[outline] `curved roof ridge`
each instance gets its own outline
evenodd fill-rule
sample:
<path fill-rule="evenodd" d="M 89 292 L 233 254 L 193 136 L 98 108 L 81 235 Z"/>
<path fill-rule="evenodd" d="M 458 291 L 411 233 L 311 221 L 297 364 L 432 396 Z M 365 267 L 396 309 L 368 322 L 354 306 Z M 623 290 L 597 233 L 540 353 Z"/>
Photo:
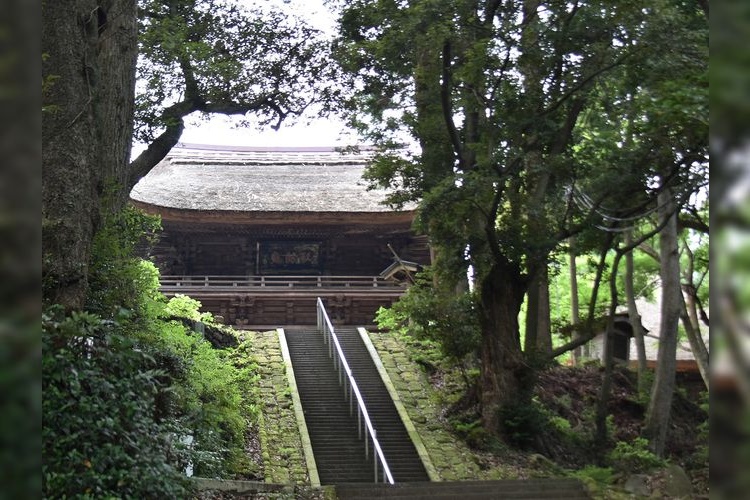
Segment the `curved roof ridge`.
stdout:
<path fill-rule="evenodd" d="M 252 146 L 230 145 L 218 145 L 194 143 L 187 143 L 179 142 L 174 147 L 172 151 L 179 149 L 234 152 L 298 152 L 302 153 L 317 152 L 343 152 L 359 150 L 371 152 L 376 150 L 376 148 L 368 145 L 341 146 Z"/>

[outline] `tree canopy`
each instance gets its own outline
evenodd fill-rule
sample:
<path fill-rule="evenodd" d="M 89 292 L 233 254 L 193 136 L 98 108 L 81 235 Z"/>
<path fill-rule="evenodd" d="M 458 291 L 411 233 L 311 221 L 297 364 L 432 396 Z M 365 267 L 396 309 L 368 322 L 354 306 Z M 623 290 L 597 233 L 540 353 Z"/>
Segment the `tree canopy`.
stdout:
<path fill-rule="evenodd" d="M 657 195 L 669 190 L 679 207 L 705 182 L 707 155 L 706 24 L 698 5 L 690 2 L 528 1 L 509 2 L 464 0 L 437 2 L 428 0 L 366 2 L 354 0 L 342 2 L 338 59 L 351 78 L 350 119 L 385 151 L 368 173 L 373 185 L 397 188 L 392 203 L 419 199 L 419 223 L 437 250 L 436 274 L 451 283 L 470 265 L 474 271 L 483 341 L 481 349 L 483 422 L 488 429 L 503 430 L 499 411 L 526 393 L 531 352 L 522 353 L 517 317 L 524 297 L 540 302 L 550 253 L 572 235 L 599 228 L 596 246 L 612 246 L 620 229 L 658 209 Z M 398 148 L 406 135 L 416 140 L 421 150 L 404 159 Z"/>
<path fill-rule="evenodd" d="M 177 142 L 184 128 L 184 118 L 192 113 L 235 115 L 244 117 L 246 123 L 278 128 L 285 119 L 301 116 L 314 102 L 319 110 L 327 108 L 335 94 L 335 66 L 329 63 L 327 42 L 321 33 L 294 16 L 278 9 L 256 6 L 248 7 L 232 0 L 141 0 L 139 7 L 139 52 L 135 139 L 150 146 L 131 165 L 131 186 L 165 156 Z"/>

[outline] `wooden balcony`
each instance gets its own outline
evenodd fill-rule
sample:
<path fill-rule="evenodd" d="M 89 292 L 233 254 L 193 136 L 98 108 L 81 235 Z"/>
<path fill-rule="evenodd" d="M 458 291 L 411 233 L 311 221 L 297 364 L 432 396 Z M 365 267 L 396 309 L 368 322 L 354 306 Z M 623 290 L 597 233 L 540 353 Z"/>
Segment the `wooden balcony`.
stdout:
<path fill-rule="evenodd" d="M 245 276 L 193 276 L 162 276 L 160 280 L 161 290 L 165 295 L 185 294 L 200 301 L 205 309 L 220 317 L 224 323 L 240 328 L 256 328 L 316 324 L 316 298 L 321 297 L 333 320 L 336 324 L 372 325 L 377 308 L 390 305 L 406 291 L 406 284 L 384 279 L 378 276 L 291 276 L 287 275 Z"/>
<path fill-rule="evenodd" d="M 312 290 L 327 289 L 342 290 L 351 289 L 364 290 L 368 292 L 379 291 L 391 292 L 404 289 L 404 284 L 386 280 L 378 276 L 301 276 L 272 275 L 268 276 L 162 276 L 160 282 L 162 293 L 188 293 L 184 290 L 209 291 L 236 291 L 240 290 L 253 291 L 267 291 Z"/>

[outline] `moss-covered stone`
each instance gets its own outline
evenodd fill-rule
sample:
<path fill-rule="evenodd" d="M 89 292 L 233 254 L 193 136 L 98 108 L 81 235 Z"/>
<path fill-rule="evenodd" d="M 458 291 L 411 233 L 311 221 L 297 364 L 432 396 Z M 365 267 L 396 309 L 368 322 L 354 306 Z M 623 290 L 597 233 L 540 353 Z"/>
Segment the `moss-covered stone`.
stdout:
<path fill-rule="evenodd" d="M 281 353 L 281 349 L 276 331 L 254 333 L 253 341 L 255 360 L 259 367 L 260 375 L 261 412 L 260 427 L 261 454 L 264 464 L 265 482 L 283 484 L 308 484 L 309 480 L 302 447 L 302 443 L 290 397 L 290 390 L 284 362 Z"/>
<path fill-rule="evenodd" d="M 379 333 L 370 333 L 370 338 L 381 358 L 383 364 L 409 416 L 412 421 L 441 480 L 470 480 L 482 477 L 482 473 L 467 446 L 450 433 L 442 423 L 440 412 L 435 402 L 440 399 L 433 389 L 421 367 L 410 359 L 407 349 L 395 336 Z"/>

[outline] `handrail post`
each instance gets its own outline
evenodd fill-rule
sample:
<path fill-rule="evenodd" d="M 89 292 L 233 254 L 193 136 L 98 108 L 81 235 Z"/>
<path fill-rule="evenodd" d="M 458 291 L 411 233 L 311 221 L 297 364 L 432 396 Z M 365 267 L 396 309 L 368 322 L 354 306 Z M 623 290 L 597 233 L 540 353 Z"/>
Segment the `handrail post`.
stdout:
<path fill-rule="evenodd" d="M 373 459 L 374 467 L 374 482 L 377 483 L 378 481 L 378 471 L 377 473 L 378 465 L 377 467 L 378 462 L 378 458 L 374 452 L 374 461 Z M 374 446 L 373 444 L 373 448 L 375 448 Z"/>

